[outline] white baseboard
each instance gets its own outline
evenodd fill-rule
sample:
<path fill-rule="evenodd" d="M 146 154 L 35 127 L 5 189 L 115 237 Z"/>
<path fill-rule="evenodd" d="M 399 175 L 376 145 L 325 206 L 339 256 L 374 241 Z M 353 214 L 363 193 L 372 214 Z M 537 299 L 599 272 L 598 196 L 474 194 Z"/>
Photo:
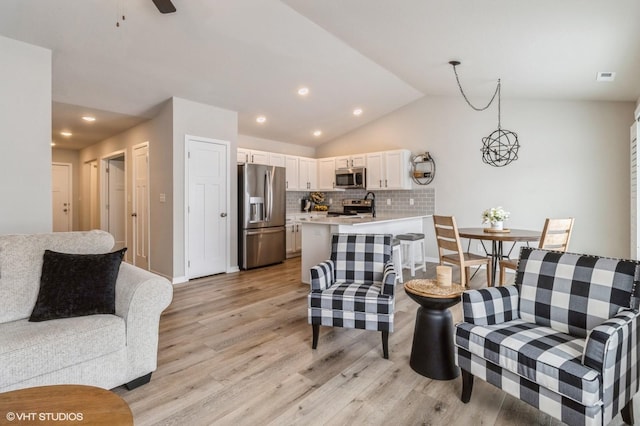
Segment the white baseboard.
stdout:
<path fill-rule="evenodd" d="M 230 273 L 239 272 L 240 270 L 238 266 L 232 266 L 227 269 L 226 273 Z"/>
<path fill-rule="evenodd" d="M 179 284 L 184 283 L 189 281 L 189 279 L 185 276 L 177 276 L 179 277 L 174 277 L 172 280 L 172 284 Z"/>

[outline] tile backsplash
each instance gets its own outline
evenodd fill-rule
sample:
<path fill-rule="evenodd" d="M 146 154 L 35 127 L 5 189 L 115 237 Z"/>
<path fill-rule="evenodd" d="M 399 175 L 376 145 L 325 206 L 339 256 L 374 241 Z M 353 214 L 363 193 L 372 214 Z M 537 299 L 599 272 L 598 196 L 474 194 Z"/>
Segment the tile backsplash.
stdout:
<path fill-rule="evenodd" d="M 428 214 L 433 214 L 435 209 L 435 188 L 418 188 L 410 190 L 393 190 L 375 191 L 376 199 L 376 210 L 378 215 L 391 214 L 411 214 L 415 213 Z M 342 211 L 342 199 L 362 199 L 368 191 L 359 189 L 348 189 L 350 190 L 331 192 L 325 192 L 325 204 L 329 205 L 331 211 Z M 289 191 L 286 196 L 286 204 L 287 214 L 299 213 L 301 210 L 301 199 L 309 197 L 309 191 Z M 413 199 L 413 205 L 410 203 Z"/>

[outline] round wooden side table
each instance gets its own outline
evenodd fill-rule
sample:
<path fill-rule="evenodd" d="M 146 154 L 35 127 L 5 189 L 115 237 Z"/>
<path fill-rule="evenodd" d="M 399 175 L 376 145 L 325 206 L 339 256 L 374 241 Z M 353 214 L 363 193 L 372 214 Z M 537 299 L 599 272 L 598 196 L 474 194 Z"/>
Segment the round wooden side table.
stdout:
<path fill-rule="evenodd" d="M 465 289 L 460 285 L 455 283 L 449 288 L 438 287 L 435 280 L 418 279 L 409 281 L 403 285 L 407 295 L 420 305 L 417 312 L 410 361 L 410 365 L 413 370 L 424 376 L 438 380 L 450 380 L 456 378 L 459 374 L 459 369 L 454 362 L 453 326 L 452 315 L 448 309 L 461 301 L 461 295 Z"/>
<path fill-rule="evenodd" d="M 124 400 L 114 393 L 108 390 L 92 386 L 78 385 L 52 385 L 28 388 L 0 393 L 0 424 L 33 425 L 52 425 L 133 426 L 133 418 L 130 408 Z"/>

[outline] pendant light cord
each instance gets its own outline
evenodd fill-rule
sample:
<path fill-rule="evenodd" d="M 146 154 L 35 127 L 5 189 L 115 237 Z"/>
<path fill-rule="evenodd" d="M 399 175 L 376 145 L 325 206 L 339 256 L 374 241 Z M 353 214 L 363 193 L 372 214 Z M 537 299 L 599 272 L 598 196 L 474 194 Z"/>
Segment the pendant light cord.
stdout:
<path fill-rule="evenodd" d="M 483 111 L 487 109 L 491 105 L 495 98 L 500 92 L 500 80 L 498 80 L 498 84 L 493 95 L 491 99 L 486 106 L 480 108 L 473 105 L 469 100 L 463 90 L 457 72 L 456 68 L 457 64 L 452 64 L 457 83 L 460 91 L 463 97 L 469 106 L 473 109 L 477 111 Z M 499 103 L 500 105 L 500 100 Z"/>

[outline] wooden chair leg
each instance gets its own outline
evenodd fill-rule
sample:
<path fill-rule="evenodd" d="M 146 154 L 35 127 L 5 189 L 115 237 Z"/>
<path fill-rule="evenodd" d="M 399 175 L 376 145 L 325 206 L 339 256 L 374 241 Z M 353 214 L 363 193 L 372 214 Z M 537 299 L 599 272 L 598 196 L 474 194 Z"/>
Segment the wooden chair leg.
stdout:
<path fill-rule="evenodd" d="M 492 262 L 491 258 L 488 258 L 487 269 L 487 287 L 491 287 L 494 283 L 492 281 Z"/>
<path fill-rule="evenodd" d="M 461 401 L 466 404 L 470 401 L 473 386 L 473 382 L 474 376 L 470 373 L 463 369 L 461 369 L 462 379 L 462 388 Z"/>
<path fill-rule="evenodd" d="M 319 329 L 320 325 L 318 324 L 312 324 L 313 337 L 312 344 L 312 349 L 316 349 L 317 348 L 319 333 Z"/>
<path fill-rule="evenodd" d="M 633 403 L 633 399 L 631 399 L 622 409 L 621 411 L 621 415 L 624 422 L 629 425 L 633 425 L 634 423 Z"/>
<path fill-rule="evenodd" d="M 462 265 L 464 264 L 460 264 L 460 284 L 468 288 L 469 286 L 468 280 L 469 280 L 468 276 L 466 273 L 466 268 Z"/>
<path fill-rule="evenodd" d="M 506 268 L 500 262 L 499 268 L 500 272 L 499 273 L 499 285 L 502 286 L 505 284 L 505 270 Z"/>
<path fill-rule="evenodd" d="M 388 348 L 388 342 L 389 332 L 387 331 L 382 331 L 382 339 L 383 351 L 383 355 L 385 359 L 389 359 Z"/>

